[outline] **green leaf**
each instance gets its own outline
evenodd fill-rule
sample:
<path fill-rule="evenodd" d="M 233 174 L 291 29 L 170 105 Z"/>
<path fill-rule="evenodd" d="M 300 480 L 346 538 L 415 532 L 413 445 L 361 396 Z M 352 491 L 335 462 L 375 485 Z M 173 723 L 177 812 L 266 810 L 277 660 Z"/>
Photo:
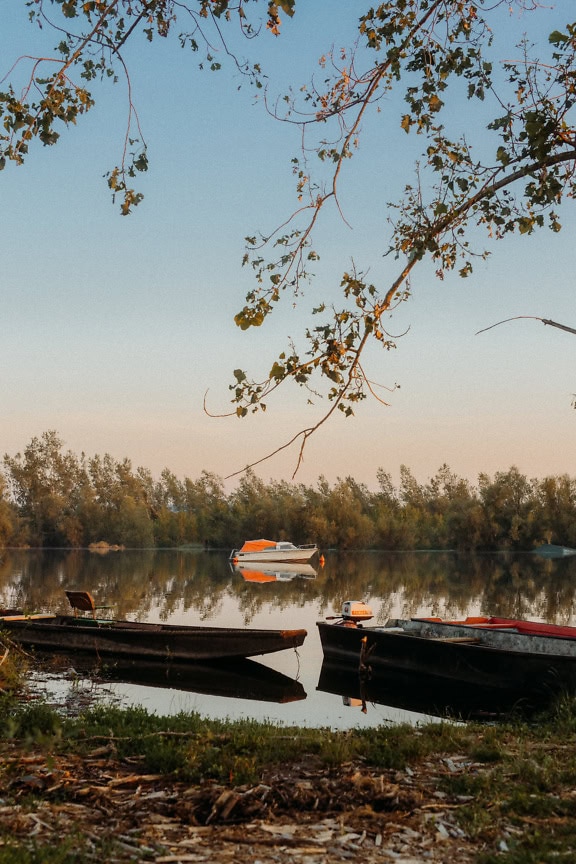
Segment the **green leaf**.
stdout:
<path fill-rule="evenodd" d="M 280 7 L 289 17 L 293 17 L 295 10 L 295 0 L 276 0 L 276 6 Z"/>
<path fill-rule="evenodd" d="M 284 366 L 276 362 L 275 362 L 272 367 L 269 374 L 269 378 L 274 380 L 279 381 L 283 380 L 286 374 L 286 371 Z"/>
<path fill-rule="evenodd" d="M 559 31 L 554 31 L 549 35 L 548 39 L 551 44 L 558 45 L 562 43 L 565 43 L 569 41 L 569 37 L 565 34 L 564 34 Z"/>

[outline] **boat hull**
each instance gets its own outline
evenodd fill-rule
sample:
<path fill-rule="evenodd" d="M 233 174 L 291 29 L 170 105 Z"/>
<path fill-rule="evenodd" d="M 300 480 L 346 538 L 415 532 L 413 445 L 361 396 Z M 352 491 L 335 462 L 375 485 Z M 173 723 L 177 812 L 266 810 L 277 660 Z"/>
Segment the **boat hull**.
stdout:
<path fill-rule="evenodd" d="M 311 548 L 297 548 L 287 551 L 284 550 L 264 549 L 257 552 L 242 552 L 238 550 L 233 553 L 233 560 L 239 563 L 265 563 L 272 564 L 276 563 L 293 564 L 299 564 L 308 563 L 317 553 L 317 547 Z"/>
<path fill-rule="evenodd" d="M 225 628 L 184 626 L 82 618 L 70 616 L 8 616 L 0 620 L 0 627 L 20 643 L 40 650 L 81 651 L 103 656 L 181 661 L 190 661 L 242 658 L 268 654 L 302 645 L 307 634 L 305 630 L 263 630 L 244 628 Z M 15 617 L 20 620 L 9 620 Z"/>
<path fill-rule="evenodd" d="M 233 549 L 229 558 L 235 563 L 248 562 L 263 563 L 261 562 L 292 564 L 305 563 L 310 561 L 318 552 L 318 547 L 314 544 L 302 545 L 298 546 L 288 541 L 278 541 L 263 539 L 245 541 L 241 549 Z"/>
<path fill-rule="evenodd" d="M 547 639 L 554 644 L 543 647 L 544 637 L 523 636 L 520 640 L 517 634 L 502 632 L 489 634 L 498 637 L 489 643 L 480 641 L 477 631 L 471 632 L 471 628 L 454 626 L 431 636 L 430 628 L 410 631 L 400 627 L 351 627 L 318 622 L 318 628 L 325 659 L 332 663 L 352 665 L 364 675 L 373 669 L 381 673 L 399 672 L 408 675 L 426 675 L 430 681 L 443 685 L 451 682 L 505 691 L 509 695 L 520 698 L 530 694 L 544 694 L 561 691 L 576 691 L 576 642 L 559 639 Z"/>

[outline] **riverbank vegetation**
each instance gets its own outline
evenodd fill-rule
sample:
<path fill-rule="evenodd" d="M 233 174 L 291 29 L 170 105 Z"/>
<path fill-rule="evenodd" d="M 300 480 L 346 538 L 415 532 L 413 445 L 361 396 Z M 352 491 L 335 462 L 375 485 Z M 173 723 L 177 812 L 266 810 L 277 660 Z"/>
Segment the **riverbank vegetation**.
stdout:
<path fill-rule="evenodd" d="M 426 483 L 419 483 L 407 466 L 400 466 L 400 484 L 395 487 L 390 473 L 383 467 L 376 469 L 376 491 L 347 477 L 330 484 L 321 476 L 315 486 L 277 481 L 264 482 L 249 470 L 227 494 L 222 477 L 203 471 L 198 479 L 179 478 L 167 467 L 157 479 L 144 467 L 134 468 L 128 457 L 120 461 L 107 454 L 89 457 L 66 450 L 57 432 L 49 431 L 29 443 L 20 454 L 5 456 L 0 474 L 0 546 L 83 547 L 102 542 L 133 548 L 174 547 L 195 543 L 214 548 L 230 548 L 247 538 L 261 536 L 298 542 L 317 542 L 322 548 L 406 550 L 428 548 L 453 548 L 465 550 L 530 549 L 546 541 L 576 547 L 576 479 L 565 475 L 530 480 L 514 466 L 491 477 L 481 473 L 475 486 L 443 465 Z"/>
<path fill-rule="evenodd" d="M 573 779 L 576 771 L 576 716 L 574 702 L 564 699 L 538 724 L 512 721 L 502 725 L 466 725 L 448 722 L 347 731 L 276 726 L 245 720 L 224 723 L 187 713 L 164 719 L 140 709 L 94 708 L 76 717 L 64 717 L 42 702 L 20 703 L 5 697 L 0 698 L 0 780 L 3 792 L 0 813 L 0 863 L 42 862 L 226 860 L 290 861 L 330 854 L 330 860 L 348 860 L 352 855 L 368 862 L 403 855 L 408 860 L 457 860 L 466 864 L 572 861 L 576 847 L 576 802 Z"/>

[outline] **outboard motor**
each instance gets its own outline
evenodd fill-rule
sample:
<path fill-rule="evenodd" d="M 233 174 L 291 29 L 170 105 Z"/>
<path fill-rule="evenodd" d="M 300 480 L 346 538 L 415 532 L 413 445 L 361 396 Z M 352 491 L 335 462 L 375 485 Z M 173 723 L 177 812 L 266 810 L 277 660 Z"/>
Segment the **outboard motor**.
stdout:
<path fill-rule="evenodd" d="M 362 626 L 362 622 L 367 621 L 373 618 L 373 613 L 370 607 L 362 601 L 352 601 L 348 600 L 343 603 L 341 616 L 343 625 L 348 626 Z"/>

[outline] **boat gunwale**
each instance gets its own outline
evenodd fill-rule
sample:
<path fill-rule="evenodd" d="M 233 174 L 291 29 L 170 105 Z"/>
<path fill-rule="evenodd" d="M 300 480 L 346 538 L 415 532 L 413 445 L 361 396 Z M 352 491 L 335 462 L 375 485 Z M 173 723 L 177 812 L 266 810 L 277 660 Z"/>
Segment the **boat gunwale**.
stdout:
<path fill-rule="evenodd" d="M 450 624 L 446 625 L 447 633 L 452 631 L 452 637 L 448 636 L 403 628 L 401 624 L 420 623 L 420 619 L 393 619 L 399 626 L 360 626 L 352 627 L 320 621 L 317 624 L 324 650 L 323 632 L 329 632 L 332 628 L 359 634 L 358 651 L 363 637 L 377 636 L 389 639 L 398 638 L 438 645 L 445 645 L 447 650 L 453 649 L 467 652 L 499 653 L 508 657 L 543 660 L 547 658 L 553 661 L 570 661 L 576 663 L 576 638 L 551 637 L 545 634 L 534 634 L 495 629 L 487 630 L 478 629 L 479 636 L 472 641 L 473 627 L 467 627 Z M 480 637 L 482 633 L 489 634 L 497 639 L 496 643 L 481 641 Z M 561 645 L 566 646 L 566 651 L 549 650 Z M 354 644 L 352 636 L 343 637 Z M 514 646 L 519 643 L 519 647 Z"/>

